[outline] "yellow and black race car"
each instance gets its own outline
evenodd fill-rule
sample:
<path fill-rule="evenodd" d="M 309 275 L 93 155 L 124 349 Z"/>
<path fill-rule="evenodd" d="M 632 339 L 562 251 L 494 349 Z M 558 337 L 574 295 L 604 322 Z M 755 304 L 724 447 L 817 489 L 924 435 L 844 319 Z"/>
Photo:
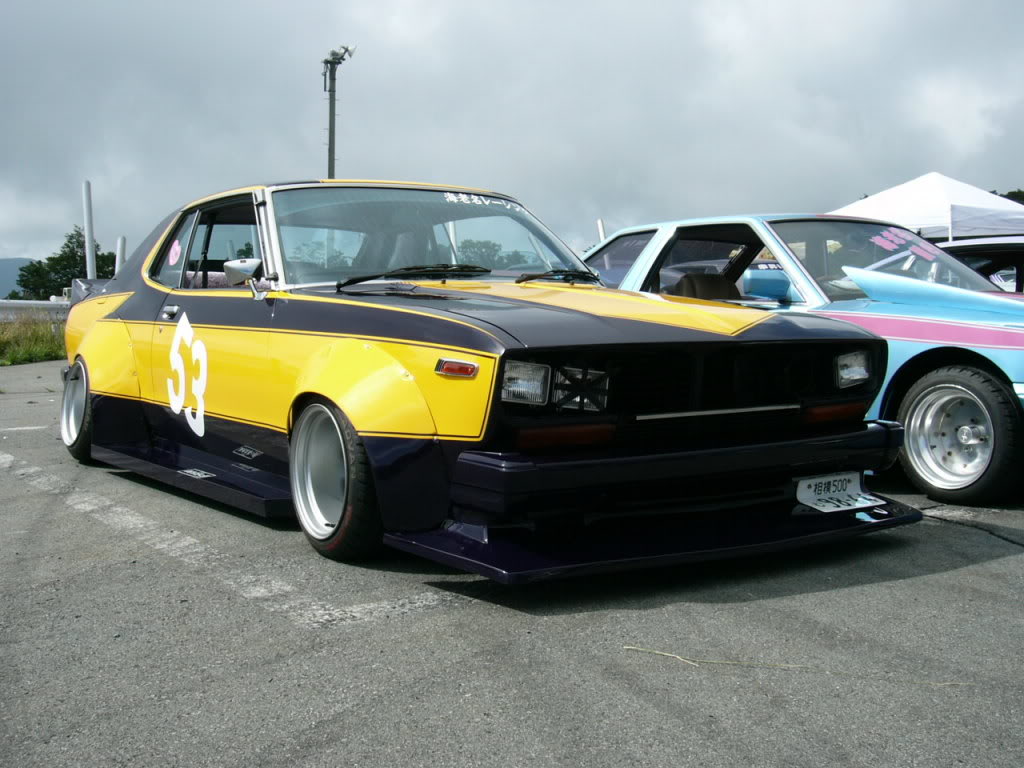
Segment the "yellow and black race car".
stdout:
<path fill-rule="evenodd" d="M 918 511 L 863 491 L 862 472 L 889 466 L 901 445 L 902 429 L 894 423 L 862 421 L 885 369 L 885 342 L 853 325 L 807 315 L 775 314 L 718 303 L 611 290 L 513 198 L 480 190 L 389 182 L 327 181 L 255 186 L 211 196 L 185 206 L 162 221 L 111 281 L 79 282 L 66 333 L 68 360 L 60 421 L 63 440 L 77 460 L 98 459 L 258 513 L 294 513 L 315 549 L 340 561 L 366 557 L 384 543 L 505 582 L 768 550 L 875 530 L 920 519 Z"/>

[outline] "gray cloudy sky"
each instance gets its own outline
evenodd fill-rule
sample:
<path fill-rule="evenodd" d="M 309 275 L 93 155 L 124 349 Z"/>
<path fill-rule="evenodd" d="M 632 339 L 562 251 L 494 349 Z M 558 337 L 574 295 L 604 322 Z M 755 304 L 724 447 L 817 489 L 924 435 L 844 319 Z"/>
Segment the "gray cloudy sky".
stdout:
<path fill-rule="evenodd" d="M 985 189 L 1024 188 L 1024 102 L 1022 98 L 1024 3 L 1019 0 L 706 0 L 603 2 L 520 0 L 290 0 L 177 0 L 4 0 L 0 9 L 0 147 L 0 256 L 49 256 L 81 217 L 81 180 L 92 180 L 97 238 L 106 250 L 126 234 L 130 251 L 171 208 L 211 192 L 255 182 L 326 176 L 326 100 L 320 75 L 322 58 L 337 44 L 358 44 L 358 52 L 341 69 L 337 177 L 430 181 L 487 187 L 514 194 L 577 249 L 594 242 L 596 217 L 603 216 L 609 230 L 649 220 L 754 211 L 826 211 L 934 169 Z"/>

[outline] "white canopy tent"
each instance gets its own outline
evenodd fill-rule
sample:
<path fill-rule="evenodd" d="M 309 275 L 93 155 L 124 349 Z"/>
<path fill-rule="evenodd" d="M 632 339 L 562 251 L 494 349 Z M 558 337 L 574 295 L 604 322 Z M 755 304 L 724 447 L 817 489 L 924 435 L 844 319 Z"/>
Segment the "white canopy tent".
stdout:
<path fill-rule="evenodd" d="M 893 222 L 919 233 L 926 238 L 951 240 L 955 237 L 979 237 L 995 235 L 1024 234 L 1024 206 L 1010 200 L 935 172 L 932 172 L 834 210 L 833 214 L 879 219 Z"/>

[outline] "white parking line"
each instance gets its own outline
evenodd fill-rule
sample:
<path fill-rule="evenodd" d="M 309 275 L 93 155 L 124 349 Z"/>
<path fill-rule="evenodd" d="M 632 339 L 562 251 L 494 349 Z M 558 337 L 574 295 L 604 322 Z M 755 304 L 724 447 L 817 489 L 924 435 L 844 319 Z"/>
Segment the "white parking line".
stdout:
<path fill-rule="evenodd" d="M 337 607 L 296 591 L 290 584 L 249 568 L 240 568 L 234 558 L 187 535 L 169 530 L 162 524 L 99 495 L 81 491 L 65 481 L 34 466 L 24 466 L 13 470 L 12 475 L 34 488 L 60 497 L 67 506 L 127 535 L 164 555 L 174 558 L 192 567 L 205 569 L 215 578 L 243 598 L 254 601 L 270 612 L 283 616 L 302 627 L 313 628 L 401 617 L 445 605 L 468 602 L 471 598 L 434 591 L 423 592 L 399 599 L 341 607 Z M 0 470 L 8 470 L 16 463 L 13 455 L 0 452 Z"/>
<path fill-rule="evenodd" d="M 51 425 L 44 425 L 40 426 L 28 426 L 16 427 L 0 428 L 0 432 L 34 431 L 47 429 Z"/>

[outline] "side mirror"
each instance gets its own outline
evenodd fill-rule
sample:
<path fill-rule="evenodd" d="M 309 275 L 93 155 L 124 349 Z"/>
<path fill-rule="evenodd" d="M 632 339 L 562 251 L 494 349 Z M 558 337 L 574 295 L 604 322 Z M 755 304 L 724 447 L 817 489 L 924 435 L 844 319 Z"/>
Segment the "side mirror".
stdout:
<path fill-rule="evenodd" d="M 224 262 L 224 271 L 228 284 L 231 286 L 244 285 L 249 279 L 259 279 L 255 277 L 262 266 L 262 259 L 248 258 L 250 259 L 237 259 Z"/>
<path fill-rule="evenodd" d="M 793 300 L 792 284 L 787 274 L 782 269 L 764 269 L 750 268 L 745 273 L 743 279 L 743 292 L 752 298 L 773 300 L 781 304 L 790 304 Z"/>

